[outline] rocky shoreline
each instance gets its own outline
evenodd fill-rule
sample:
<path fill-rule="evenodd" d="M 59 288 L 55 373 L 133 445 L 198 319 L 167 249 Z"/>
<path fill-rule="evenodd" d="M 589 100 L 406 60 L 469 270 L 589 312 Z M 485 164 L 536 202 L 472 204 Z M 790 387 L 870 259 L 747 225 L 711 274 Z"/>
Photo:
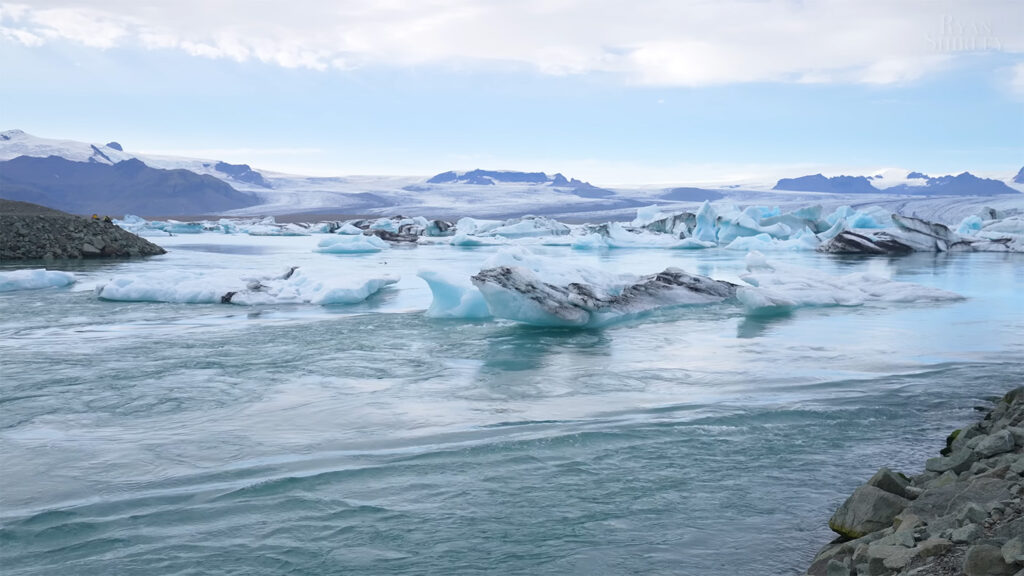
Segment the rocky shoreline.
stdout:
<path fill-rule="evenodd" d="M 0 261 L 42 259 L 40 260 L 116 257 L 133 257 L 165 254 L 164 249 L 111 223 L 77 216 L 29 203 L 4 200 L 0 200 Z"/>
<path fill-rule="evenodd" d="M 830 519 L 828 526 L 840 536 L 820 550 L 806 574 L 813 576 L 883 576 L 891 574 L 993 576 L 1024 576 L 1024 386 L 1007 393 L 982 420 L 950 434 L 940 456 L 929 459 L 922 474 L 910 478 L 883 467 L 844 502 Z"/>

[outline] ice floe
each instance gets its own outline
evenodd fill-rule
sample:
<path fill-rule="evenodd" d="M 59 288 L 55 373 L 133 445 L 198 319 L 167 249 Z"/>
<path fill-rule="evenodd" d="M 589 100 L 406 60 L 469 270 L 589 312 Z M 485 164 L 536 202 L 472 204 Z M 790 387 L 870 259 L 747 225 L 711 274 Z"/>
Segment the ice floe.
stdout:
<path fill-rule="evenodd" d="M 210 304 L 225 303 L 245 305 L 272 304 L 299 304 L 304 303 L 321 305 L 350 304 L 362 302 L 385 287 L 397 283 L 400 278 L 392 275 L 382 275 L 366 278 L 350 278 L 335 272 L 310 273 L 298 268 L 291 268 L 280 275 L 257 278 L 239 278 L 204 272 L 171 275 L 163 273 L 116 277 L 107 282 L 96 284 L 95 295 L 102 300 L 141 302 L 160 302 L 198 304 L 203 303 Z"/>
<path fill-rule="evenodd" d="M 69 286 L 75 282 L 75 276 L 70 273 L 59 271 L 52 271 L 44 269 L 23 269 L 17 270 L 0 272 L 0 292 L 6 292 L 26 290 L 34 290 L 48 288 Z"/>
<path fill-rule="evenodd" d="M 335 235 L 324 238 L 318 242 L 317 252 L 337 254 L 378 252 L 389 249 L 388 243 L 376 236 L 359 234 L 361 235 Z"/>
<path fill-rule="evenodd" d="M 894 281 L 877 274 L 867 273 L 854 273 L 836 276 L 824 275 L 815 270 L 792 266 L 773 264 L 760 252 L 751 252 L 746 259 L 748 272 L 740 278 L 750 286 L 738 288 L 736 296 L 749 313 L 768 313 L 804 307 L 839 306 L 859 306 L 871 302 L 896 302 L 901 303 L 955 301 L 964 299 L 959 294 L 918 284 Z"/>

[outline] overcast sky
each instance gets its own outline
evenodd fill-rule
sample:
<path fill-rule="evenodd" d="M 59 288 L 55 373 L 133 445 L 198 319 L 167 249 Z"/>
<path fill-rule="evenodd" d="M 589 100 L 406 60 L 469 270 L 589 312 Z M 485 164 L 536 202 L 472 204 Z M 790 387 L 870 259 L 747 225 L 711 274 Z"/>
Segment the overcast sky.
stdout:
<path fill-rule="evenodd" d="M 451 169 L 494 168 L 559 171 L 603 184 L 704 181 L 812 171 L 839 172 L 897 167 L 940 173 L 968 170 L 993 174 L 1016 172 L 1024 163 L 1024 6 L 1020 0 L 761 1 L 757 0 L 389 0 L 354 2 L 331 0 L 250 1 L 180 0 L 164 3 L 117 0 L 67 2 L 45 0 L 0 7 L 0 129 L 17 128 L 44 137 L 121 142 L 127 150 L 211 157 L 272 169 L 314 174 L 430 174 Z"/>

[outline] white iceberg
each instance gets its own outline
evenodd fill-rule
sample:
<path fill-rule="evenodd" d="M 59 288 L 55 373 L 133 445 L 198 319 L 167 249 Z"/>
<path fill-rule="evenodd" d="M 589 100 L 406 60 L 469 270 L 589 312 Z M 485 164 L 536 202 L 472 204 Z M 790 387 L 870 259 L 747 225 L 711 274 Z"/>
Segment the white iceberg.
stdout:
<path fill-rule="evenodd" d="M 359 234 L 361 235 L 334 235 L 321 239 L 318 243 L 317 252 L 336 254 L 365 253 L 378 252 L 389 248 L 388 243 L 376 236 Z"/>
<path fill-rule="evenodd" d="M 313 273 L 292 267 L 280 276 L 259 278 L 234 278 L 213 273 L 198 272 L 183 274 L 158 273 L 136 276 L 121 276 L 96 286 L 95 295 L 102 300 L 139 302 L 159 302 L 201 304 L 226 303 L 244 305 L 271 304 L 314 304 L 321 305 L 360 303 L 382 289 L 399 281 L 398 276 L 384 275 L 367 278 L 352 278 L 340 275 L 336 271 Z"/>
<path fill-rule="evenodd" d="M 426 317 L 437 318 L 484 318 L 492 316 L 482 293 L 465 278 L 457 279 L 438 271 L 426 270 L 420 270 L 417 275 L 427 282 L 432 294 L 432 301 L 425 313 Z"/>
<path fill-rule="evenodd" d="M 815 270 L 769 263 L 761 252 L 751 252 L 747 257 L 747 273 L 740 278 L 751 286 L 738 288 L 736 296 L 749 313 L 770 313 L 802 307 L 843 306 L 860 306 L 870 302 L 897 302 L 902 303 L 955 301 L 965 299 L 960 294 L 912 283 L 898 282 L 872 273 L 854 273 L 838 276 L 826 276 Z"/>
<path fill-rule="evenodd" d="M 65 272 L 42 269 L 21 269 L 10 271 L 0 272 L 0 292 L 6 292 L 26 290 L 34 290 L 47 288 L 68 286 L 76 282 L 73 274 Z"/>

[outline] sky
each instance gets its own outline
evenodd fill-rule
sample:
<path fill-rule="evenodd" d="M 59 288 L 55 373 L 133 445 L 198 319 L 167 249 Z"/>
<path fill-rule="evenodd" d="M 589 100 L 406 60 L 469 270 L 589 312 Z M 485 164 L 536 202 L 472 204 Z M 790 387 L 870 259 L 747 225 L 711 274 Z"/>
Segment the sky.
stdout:
<path fill-rule="evenodd" d="M 1007 177 L 1024 166 L 1024 3 L 1019 0 L 376 0 L 219 1 L 41 0 L 0 6 L 0 129 L 21 129 L 36 136 L 97 142 L 118 141 L 130 152 L 180 155 L 247 163 L 262 169 L 312 175 L 380 174 L 415 175 L 479 168 L 559 172 L 603 185 L 724 182 L 815 173 L 870 173 L 889 167 L 939 174 L 962 172 Z"/>

